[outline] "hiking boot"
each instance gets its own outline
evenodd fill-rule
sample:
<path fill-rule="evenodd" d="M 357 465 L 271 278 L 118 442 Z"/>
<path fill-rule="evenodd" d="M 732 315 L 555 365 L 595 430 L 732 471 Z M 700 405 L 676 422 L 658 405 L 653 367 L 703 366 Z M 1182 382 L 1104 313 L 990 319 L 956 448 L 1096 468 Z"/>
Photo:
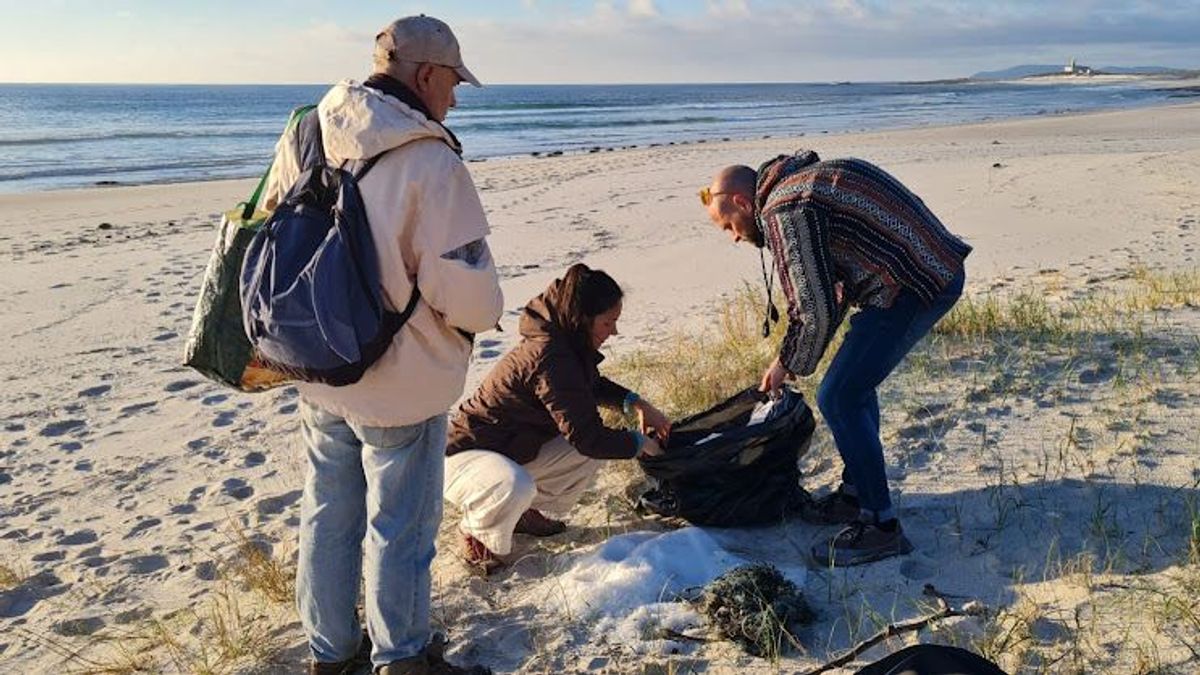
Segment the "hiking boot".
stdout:
<path fill-rule="evenodd" d="M 820 525 L 847 525 L 857 521 L 861 510 L 858 498 L 845 493 L 840 486 L 837 490 L 818 499 L 810 501 L 803 505 L 800 510 L 800 518 L 808 523 Z"/>
<path fill-rule="evenodd" d="M 468 534 L 463 534 L 463 541 L 461 555 L 463 560 L 471 570 L 482 573 L 485 577 L 503 566 L 505 564 L 479 540 Z"/>
<path fill-rule="evenodd" d="M 905 536 L 899 521 L 889 521 L 895 523 L 894 529 L 886 529 L 889 523 L 878 524 L 874 523 L 856 522 L 845 528 L 825 543 L 814 545 L 812 551 L 813 558 L 822 566 L 844 567 L 867 563 L 898 555 L 907 554 L 913 550 L 912 544 Z"/>
<path fill-rule="evenodd" d="M 446 640 L 440 633 L 435 633 L 430 642 L 418 655 L 382 666 L 375 671 L 379 675 L 492 675 L 492 671 L 488 668 L 480 665 L 464 666 L 456 666 L 444 660 L 444 652 Z"/>
<path fill-rule="evenodd" d="M 564 532 L 566 528 L 566 522 L 549 518 L 537 510 L 532 508 L 525 511 L 520 517 L 514 529 L 515 534 L 524 534 L 536 537 L 549 537 Z"/>
<path fill-rule="evenodd" d="M 370 666 L 371 662 L 372 642 L 364 629 L 359 647 L 355 655 L 349 659 L 333 663 L 325 662 L 310 661 L 308 675 L 351 675 L 361 668 Z"/>

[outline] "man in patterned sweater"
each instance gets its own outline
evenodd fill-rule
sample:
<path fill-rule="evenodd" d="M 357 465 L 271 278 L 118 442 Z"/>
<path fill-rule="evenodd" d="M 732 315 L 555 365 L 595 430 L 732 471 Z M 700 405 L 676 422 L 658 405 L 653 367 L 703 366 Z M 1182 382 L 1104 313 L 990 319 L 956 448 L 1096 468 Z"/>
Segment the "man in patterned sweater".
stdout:
<path fill-rule="evenodd" d="M 859 159 L 820 160 L 814 151 L 801 151 L 791 156 L 780 156 L 763 164 L 758 171 L 746 166 L 729 166 L 719 172 L 710 187 L 701 190 L 701 199 L 714 223 L 737 242 L 746 241 L 770 250 L 787 305 L 788 325 L 780 353 L 762 377 L 761 390 L 776 392 L 788 376 L 811 376 L 849 307 L 859 308 L 818 389 L 817 402 L 843 460 L 842 486 L 806 509 L 802 516 L 815 523 L 847 525 L 827 542 L 813 547 L 813 556 L 822 564 L 841 566 L 863 563 L 910 552 L 913 547 L 904 534 L 891 503 L 879 433 L 880 413 L 876 389 L 911 349 L 957 301 L 964 284 L 964 259 L 972 249 L 948 231 L 918 197 L 882 169 Z"/>

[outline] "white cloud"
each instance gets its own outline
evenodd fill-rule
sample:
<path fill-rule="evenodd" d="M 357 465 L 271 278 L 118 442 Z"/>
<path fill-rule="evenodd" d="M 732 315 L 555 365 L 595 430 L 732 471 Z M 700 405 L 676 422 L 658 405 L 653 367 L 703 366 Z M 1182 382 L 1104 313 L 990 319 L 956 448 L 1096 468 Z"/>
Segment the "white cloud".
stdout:
<path fill-rule="evenodd" d="M 835 14 L 839 14 L 853 19 L 860 20 L 868 17 L 868 10 L 857 0 L 833 0 L 831 6 Z"/>
<path fill-rule="evenodd" d="M 985 3 L 974 0 L 710 0 L 692 5 L 652 0 L 599 0 L 581 5 L 521 0 L 530 11 L 484 20 L 464 14 L 445 16 L 459 36 L 467 61 L 484 82 L 682 82 L 884 80 L 954 77 L 1026 62 L 1057 63 L 1072 54 L 1088 65 L 1158 65 L 1200 68 L 1200 17 L 1195 0 L 1062 0 L 1056 3 L 1031 0 Z M 67 58 L 50 48 L 9 39 L 0 43 L 0 79 L 102 81 L 329 82 L 367 74 L 374 32 L 380 27 L 335 20 L 289 26 L 261 26 L 255 41 L 232 41 L 181 24 L 134 40 L 130 22 L 114 22 L 118 29 L 85 33 L 90 59 Z M 178 51 L 184 41 L 206 43 L 205 50 Z"/>
<path fill-rule="evenodd" d="M 715 18 L 732 18 L 750 16 L 750 9 L 748 0 L 707 0 L 707 14 Z"/>
<path fill-rule="evenodd" d="M 628 9 L 630 16 L 644 18 L 653 18 L 659 16 L 659 12 L 655 4 L 654 0 L 629 0 Z"/>
<path fill-rule="evenodd" d="M 374 43 L 374 34 L 363 30 L 346 27 L 334 22 L 315 22 L 300 31 L 305 39 L 312 40 L 311 44 L 334 46 L 339 49 L 345 46 L 357 46 L 365 49 Z"/>
<path fill-rule="evenodd" d="M 1007 3 L 978 3 L 965 0 L 920 0 L 891 4 L 878 0 L 708 0 L 703 14 L 672 11 L 669 5 L 654 3 L 654 22 L 635 12 L 636 0 L 629 0 L 623 9 L 611 1 L 600 0 L 589 17 L 560 17 L 540 23 L 490 23 L 485 31 L 464 23 L 464 49 L 490 74 L 482 77 L 493 82 L 822 81 L 854 79 L 925 79 L 964 76 L 973 72 L 1037 60 L 1056 63 L 1063 54 L 1074 54 L 1088 63 L 1200 67 L 1200 12 L 1187 12 L 1189 2 L 1168 0 L 1133 11 L 1117 0 L 1090 0 L 1057 4 L 1018 0 Z"/>

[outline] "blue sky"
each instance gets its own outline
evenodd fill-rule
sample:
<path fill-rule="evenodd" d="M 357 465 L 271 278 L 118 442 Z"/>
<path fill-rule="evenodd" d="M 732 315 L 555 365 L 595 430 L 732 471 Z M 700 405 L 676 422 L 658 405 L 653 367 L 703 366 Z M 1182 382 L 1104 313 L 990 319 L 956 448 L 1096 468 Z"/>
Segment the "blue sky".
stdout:
<path fill-rule="evenodd" d="M 430 2 L 361 0 L 0 0 L 0 82 L 142 82 L 323 83 L 367 74 L 372 36 L 388 21 L 407 14 L 424 12 L 449 21 L 459 36 L 468 65 L 486 83 L 603 82 L 729 82 L 933 79 L 1026 63 L 1061 63 L 1071 56 L 1088 65 L 1162 65 L 1200 69 L 1200 0 L 1094 0 L 985 2 L 965 0 L 445 0 Z"/>

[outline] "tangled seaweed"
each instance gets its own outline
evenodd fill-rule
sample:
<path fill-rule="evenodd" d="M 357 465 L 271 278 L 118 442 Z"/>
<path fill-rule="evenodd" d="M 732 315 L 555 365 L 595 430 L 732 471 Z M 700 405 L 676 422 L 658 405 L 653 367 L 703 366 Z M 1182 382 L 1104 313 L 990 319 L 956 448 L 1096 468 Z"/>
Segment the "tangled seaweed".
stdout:
<path fill-rule="evenodd" d="M 716 578 L 705 587 L 701 597 L 701 611 L 721 636 L 737 643 L 750 654 L 761 657 L 775 657 L 782 653 L 786 641 L 795 642 L 791 629 L 812 622 L 816 617 L 796 585 L 784 577 L 777 568 L 764 562 L 737 567 Z"/>

